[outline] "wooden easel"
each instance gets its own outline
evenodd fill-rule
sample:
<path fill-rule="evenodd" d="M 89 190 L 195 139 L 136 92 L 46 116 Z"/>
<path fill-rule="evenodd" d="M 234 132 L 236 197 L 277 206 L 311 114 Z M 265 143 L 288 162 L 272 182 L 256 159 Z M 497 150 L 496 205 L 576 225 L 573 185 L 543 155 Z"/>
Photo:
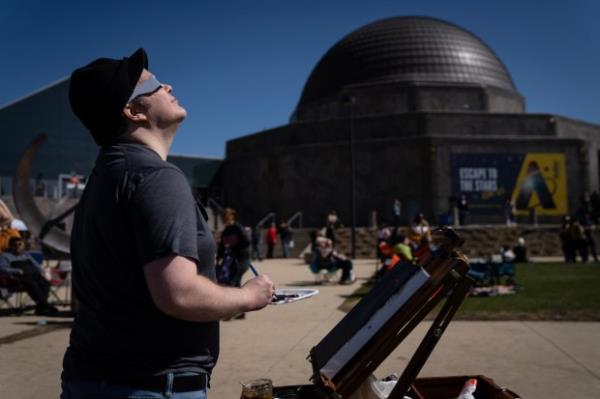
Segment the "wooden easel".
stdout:
<path fill-rule="evenodd" d="M 313 367 L 313 375 L 311 379 L 315 385 L 320 396 L 324 398 L 349 398 L 387 357 L 425 317 L 437 304 L 446 299 L 445 303 L 405 369 L 391 394 L 389 399 L 402 399 L 422 368 L 462 302 L 467 295 L 473 281 L 467 276 L 468 262 L 463 255 L 454 250 L 463 242 L 453 230 L 445 228 L 435 232 L 444 240 L 441 248 L 418 266 L 430 272 L 430 277 L 396 312 L 352 358 L 333 378 L 328 378 L 320 372 L 323 366 L 323 344 L 326 339 L 312 349 L 309 358 Z M 353 317 L 350 313 L 347 317 Z"/>
<path fill-rule="evenodd" d="M 451 292 L 446 302 L 436 317 L 430 328 L 402 374 L 395 387 L 388 398 L 391 399 L 402 399 L 428 359 L 433 350 L 436 345 L 468 293 L 473 282 L 472 279 L 464 275 L 455 276 L 454 273 L 450 273 L 449 279 L 455 279 L 445 283 L 443 293 L 436 302 L 437 304 L 446 293 Z"/>

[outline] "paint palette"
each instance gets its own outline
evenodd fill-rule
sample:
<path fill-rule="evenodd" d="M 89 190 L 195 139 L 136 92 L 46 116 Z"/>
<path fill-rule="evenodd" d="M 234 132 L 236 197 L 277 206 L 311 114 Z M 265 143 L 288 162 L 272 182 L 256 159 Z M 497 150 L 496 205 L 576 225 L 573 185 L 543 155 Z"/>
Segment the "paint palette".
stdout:
<path fill-rule="evenodd" d="M 281 289 L 276 289 L 271 305 L 280 305 L 290 303 L 309 298 L 319 293 L 318 289 L 294 288 L 283 288 Z"/>

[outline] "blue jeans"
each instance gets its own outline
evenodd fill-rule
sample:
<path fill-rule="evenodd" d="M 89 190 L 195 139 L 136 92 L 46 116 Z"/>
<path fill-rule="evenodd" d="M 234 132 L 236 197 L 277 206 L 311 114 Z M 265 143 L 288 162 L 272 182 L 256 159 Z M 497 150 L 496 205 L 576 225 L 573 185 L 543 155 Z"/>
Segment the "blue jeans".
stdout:
<path fill-rule="evenodd" d="M 160 399 L 207 399 L 207 389 L 197 391 L 179 392 L 173 392 L 172 387 L 174 377 L 173 373 L 169 373 L 166 377 L 164 392 L 151 391 L 116 385 L 111 385 L 105 382 L 87 381 L 62 381 L 62 393 L 59 399 Z M 200 374 L 197 378 L 208 378 L 208 375 Z M 192 375 L 188 373 L 186 376 Z"/>

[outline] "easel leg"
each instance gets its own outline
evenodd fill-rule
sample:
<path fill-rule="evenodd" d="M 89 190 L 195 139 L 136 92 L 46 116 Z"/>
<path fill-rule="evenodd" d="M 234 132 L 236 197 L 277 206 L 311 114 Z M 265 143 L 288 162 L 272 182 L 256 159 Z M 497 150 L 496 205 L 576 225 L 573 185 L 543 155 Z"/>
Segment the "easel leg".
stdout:
<path fill-rule="evenodd" d="M 452 293 L 435 319 L 417 350 L 411 359 L 390 395 L 387 399 L 403 399 L 407 392 L 411 384 L 415 379 L 425 363 L 458 309 L 468 293 L 473 280 L 466 276 L 462 276 L 456 284 Z"/>

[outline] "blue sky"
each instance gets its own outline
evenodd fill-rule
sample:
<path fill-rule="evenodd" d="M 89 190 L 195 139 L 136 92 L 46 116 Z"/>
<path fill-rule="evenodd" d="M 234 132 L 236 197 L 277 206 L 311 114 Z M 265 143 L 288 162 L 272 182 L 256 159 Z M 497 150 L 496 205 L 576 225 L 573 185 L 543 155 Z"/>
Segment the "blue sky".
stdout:
<path fill-rule="evenodd" d="M 149 54 L 150 68 L 160 80 L 172 84 L 179 102 L 188 109 L 188 118 L 181 126 L 171 153 L 223 157 L 226 140 L 285 124 L 293 110 L 308 76 L 322 55 L 343 36 L 364 25 L 379 19 L 402 15 L 424 15 L 448 20 L 474 33 L 490 46 L 507 66 L 519 91 L 526 97 L 528 112 L 553 113 L 600 124 L 600 24 L 596 21 L 600 14 L 600 2 L 591 0 L 553 1 L 440 1 L 268 0 L 211 2 L 207 1 L 77 1 L 3 0 L 0 4 L 0 47 L 2 54 L 0 65 L 0 107 L 70 74 L 73 69 L 101 56 L 120 58 L 143 46 Z"/>

